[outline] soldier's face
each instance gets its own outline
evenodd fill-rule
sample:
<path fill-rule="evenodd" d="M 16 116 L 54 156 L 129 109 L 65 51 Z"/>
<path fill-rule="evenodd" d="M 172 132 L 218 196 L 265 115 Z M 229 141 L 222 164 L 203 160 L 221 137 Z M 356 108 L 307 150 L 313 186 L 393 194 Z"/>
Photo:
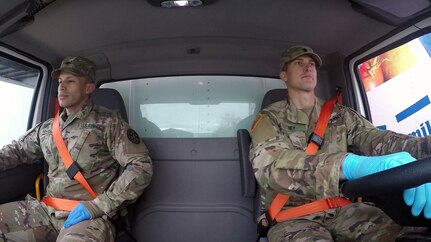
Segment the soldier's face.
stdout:
<path fill-rule="evenodd" d="M 95 87 L 93 83 L 89 82 L 87 77 L 80 76 L 76 76 L 66 72 L 62 71 L 59 76 L 58 83 L 59 81 L 58 92 L 58 97 L 59 103 L 61 107 L 65 108 L 68 114 L 74 113 L 80 110 L 82 106 L 86 104 L 90 94 L 94 91 Z"/>
<path fill-rule="evenodd" d="M 287 64 L 285 70 L 280 73 L 280 77 L 286 84 L 287 88 L 291 91 L 296 90 L 309 92 L 313 91 L 316 86 L 317 82 L 317 76 L 316 65 L 313 59 L 307 55 L 299 57 Z"/>

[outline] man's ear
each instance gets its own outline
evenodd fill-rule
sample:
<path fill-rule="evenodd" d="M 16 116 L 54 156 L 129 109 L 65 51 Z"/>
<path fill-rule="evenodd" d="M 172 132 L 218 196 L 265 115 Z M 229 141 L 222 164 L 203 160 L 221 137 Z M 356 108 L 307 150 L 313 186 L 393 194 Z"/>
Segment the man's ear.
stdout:
<path fill-rule="evenodd" d="M 86 88 L 86 94 L 90 94 L 94 92 L 95 88 L 96 88 L 94 83 L 87 83 Z"/>
<path fill-rule="evenodd" d="M 286 71 L 281 71 L 279 75 L 280 79 L 284 81 L 285 81 L 286 75 Z"/>

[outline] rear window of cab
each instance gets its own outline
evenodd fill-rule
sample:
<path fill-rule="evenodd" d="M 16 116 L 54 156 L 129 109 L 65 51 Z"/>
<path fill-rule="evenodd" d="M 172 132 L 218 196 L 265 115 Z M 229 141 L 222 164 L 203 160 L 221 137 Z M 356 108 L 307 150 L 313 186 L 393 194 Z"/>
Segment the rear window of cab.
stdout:
<path fill-rule="evenodd" d="M 183 138 L 210 137 L 236 137 L 237 129 L 249 129 L 257 113 L 260 109 L 262 99 L 266 91 L 277 88 L 285 88 L 285 85 L 281 79 L 254 77 L 232 76 L 177 76 L 173 77 L 163 77 L 128 80 L 102 84 L 100 88 L 113 88 L 119 91 L 125 102 L 130 124 L 142 137 L 179 137 Z"/>

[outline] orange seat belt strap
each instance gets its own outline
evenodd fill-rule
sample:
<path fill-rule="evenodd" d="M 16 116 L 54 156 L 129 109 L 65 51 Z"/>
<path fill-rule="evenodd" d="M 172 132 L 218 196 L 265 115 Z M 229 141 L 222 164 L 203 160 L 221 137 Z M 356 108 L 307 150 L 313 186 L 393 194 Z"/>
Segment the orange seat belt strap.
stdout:
<path fill-rule="evenodd" d="M 72 177 L 82 185 L 93 198 L 96 198 L 97 196 L 80 171 L 77 165 L 73 160 L 65 144 L 61 133 L 59 119 L 60 108 L 57 100 L 56 99 L 55 111 L 55 115 L 54 120 L 52 126 L 52 132 L 54 141 L 62 160 L 63 160 L 66 169 L 69 176 L 72 180 Z"/>
<path fill-rule="evenodd" d="M 270 219 L 274 220 L 275 217 L 276 219 L 277 214 L 280 213 L 281 210 L 288 200 L 289 198 L 289 196 L 285 194 L 278 193 L 271 203 L 269 208 L 268 209 L 268 214 L 270 218 Z"/>
<path fill-rule="evenodd" d="M 293 218 L 307 215 L 325 210 L 331 208 L 340 207 L 352 203 L 346 199 L 338 197 L 324 199 L 306 204 L 293 208 L 281 211 L 283 207 L 289 199 L 288 195 L 278 193 L 270 205 L 268 211 L 269 218 L 278 222 Z M 323 137 L 334 106 L 337 101 L 341 101 L 341 94 L 340 90 L 337 90 L 335 96 L 324 103 L 314 131 L 311 136 L 305 152 L 310 155 L 314 155 L 323 143 Z"/>
<path fill-rule="evenodd" d="M 58 210 L 67 211 L 71 211 L 82 201 L 76 200 L 63 199 L 51 197 L 46 197 L 42 199 L 42 202 L 49 206 Z"/>
<path fill-rule="evenodd" d="M 304 216 L 323 211 L 328 209 L 337 208 L 353 203 L 348 200 L 344 198 L 338 197 L 332 197 L 312 202 L 285 210 L 281 211 L 275 216 L 274 220 L 279 222 L 291 219 L 298 217 Z"/>
<path fill-rule="evenodd" d="M 340 93 L 337 89 L 336 95 L 332 98 L 326 101 L 323 106 L 318 120 L 314 131 L 310 137 L 309 143 L 305 151 L 307 154 L 314 155 L 323 143 L 323 139 L 325 131 L 327 127 L 329 119 L 332 113 L 334 105 L 338 101 L 340 94 Z"/>

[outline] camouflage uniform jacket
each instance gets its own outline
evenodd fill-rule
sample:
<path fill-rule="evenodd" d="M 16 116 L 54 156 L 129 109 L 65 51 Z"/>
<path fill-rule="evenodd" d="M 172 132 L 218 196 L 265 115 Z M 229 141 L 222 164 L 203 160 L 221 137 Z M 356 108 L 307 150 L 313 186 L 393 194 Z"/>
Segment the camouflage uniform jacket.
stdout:
<path fill-rule="evenodd" d="M 377 129 L 368 121 L 355 111 L 347 107 L 336 104 L 330 118 L 324 137 L 324 145 L 318 150 L 316 155 L 309 155 L 305 153 L 309 138 L 314 129 L 323 105 L 324 101 L 317 99 L 309 118 L 306 113 L 298 109 L 287 100 L 276 102 L 260 112 L 258 119 L 256 119 L 252 133 L 252 141 L 250 153 L 250 158 L 257 180 L 261 187 L 263 199 L 267 208 L 277 193 L 289 194 L 290 198 L 286 207 L 293 207 L 329 197 L 340 196 L 339 181 L 340 166 L 347 153 L 351 152 L 362 155 L 373 156 L 388 154 L 405 150 L 418 159 L 428 156 L 430 152 L 430 138 L 420 138 Z"/>
<path fill-rule="evenodd" d="M 53 141 L 52 130 L 53 119 L 48 120 L 34 127 L 12 144 L 4 146 L 0 151 L 0 170 L 6 170 L 21 164 L 28 164 L 37 162 L 44 158 L 49 166 L 48 174 L 49 182 L 46 195 L 58 198 L 72 199 L 86 201 L 84 204 L 90 212 L 93 218 L 99 217 L 105 214 L 111 217 L 123 203 L 133 202 L 141 195 L 144 189 L 150 182 L 152 175 L 152 163 L 145 145 L 138 136 L 121 117 L 119 113 L 112 111 L 100 106 L 94 105 L 91 102 L 75 114 L 68 117 L 64 110 L 60 116 L 60 125 L 65 143 L 73 160 L 77 162 L 84 177 L 98 196 L 94 200 L 89 194 L 76 180 L 72 180 L 67 176 L 63 162 Z M 59 218 L 68 215 L 63 212 L 50 210 Z M 120 165 L 125 168 L 124 172 L 117 178 L 117 171 Z"/>

